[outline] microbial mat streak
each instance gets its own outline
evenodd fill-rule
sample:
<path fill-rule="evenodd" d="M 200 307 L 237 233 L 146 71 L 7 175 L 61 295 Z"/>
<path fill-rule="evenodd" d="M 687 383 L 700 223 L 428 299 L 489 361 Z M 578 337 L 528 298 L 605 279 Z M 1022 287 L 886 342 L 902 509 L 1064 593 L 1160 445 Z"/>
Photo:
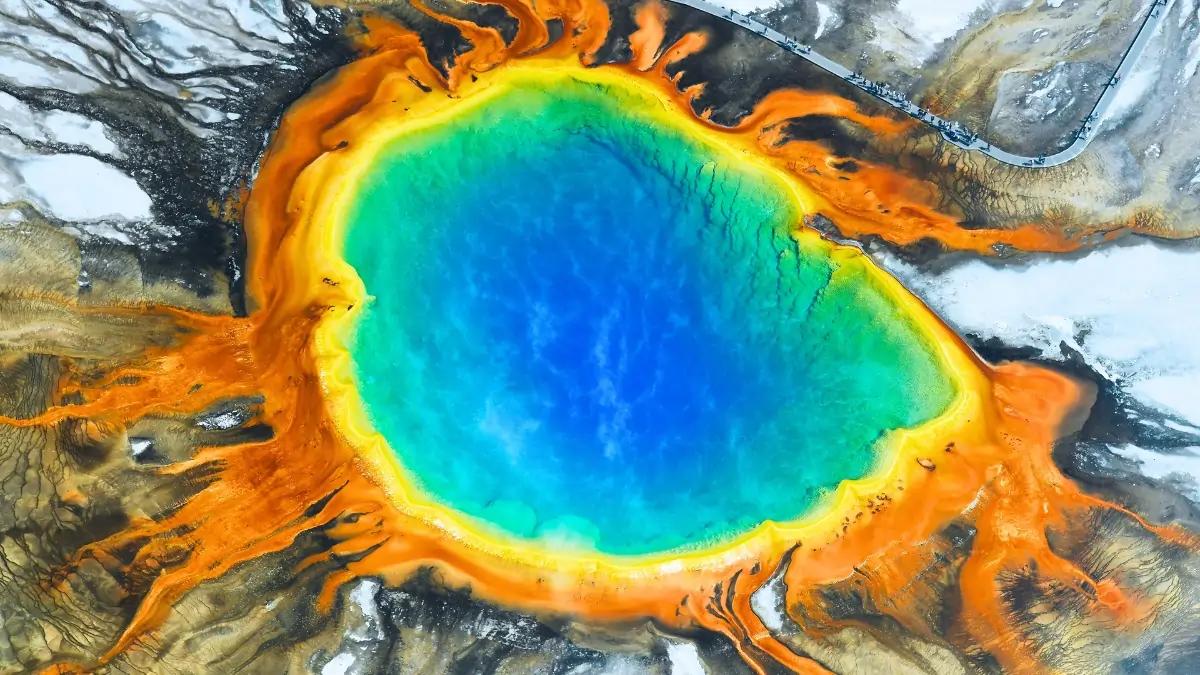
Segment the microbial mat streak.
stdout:
<path fill-rule="evenodd" d="M 303 531 L 319 528 L 331 547 L 304 564 L 337 559 L 320 598 L 326 609 L 344 582 L 368 574 L 396 584 L 428 566 L 446 583 L 503 606 L 590 622 L 652 620 L 671 630 L 719 630 L 756 671 L 822 672 L 820 665 L 774 638 L 750 607 L 750 595 L 779 570 L 786 585 L 785 611 L 815 634 L 829 624 L 820 588 L 852 578 L 880 615 L 920 634 L 929 611 L 900 593 L 929 570 L 932 541 L 953 524 L 974 537 L 945 590 L 958 648 L 982 652 L 1008 670 L 1035 670 L 1037 659 L 1001 600 L 1001 575 L 1023 569 L 1069 588 L 1104 589 L 1085 598 L 1087 611 L 1122 629 L 1135 630 L 1140 600 L 1109 579 L 1103 586 L 1051 550 L 1045 532 L 1117 507 L 1083 493 L 1057 470 L 1049 453 L 1063 423 L 1090 394 L 1068 377 L 1026 364 L 986 365 L 927 308 L 855 248 L 828 243 L 802 223 L 819 213 L 850 234 L 881 233 L 900 243 L 931 235 L 951 247 L 976 251 L 1015 241 L 1060 247 L 1036 231 L 965 230 L 928 206 L 929 189 L 892 169 L 858 160 L 852 174 L 821 144 L 784 138 L 785 120 L 826 114 L 877 136 L 904 135 L 908 124 L 866 114 L 835 94 L 774 91 L 732 129 L 691 110 L 701 85 L 681 90 L 665 70 L 707 44 L 701 32 L 664 46 L 666 9 L 653 2 L 638 6 L 629 64 L 592 64 L 611 28 L 602 2 L 497 0 L 520 25 L 507 45 L 498 31 L 422 8 L 429 18 L 453 25 L 474 47 L 435 69 L 417 35 L 382 18 L 366 17 L 359 58 L 319 83 L 284 114 L 244 204 L 250 317 L 210 317 L 154 307 L 113 310 L 158 312 L 181 326 L 179 343 L 152 350 L 104 379 L 65 378 L 73 403 L 12 425 L 35 426 L 86 417 L 88 434 L 118 433 L 147 415 L 191 415 L 230 397 L 262 397 L 259 419 L 274 435 L 257 443 L 207 449 L 163 472 L 207 471 L 194 496 L 162 516 L 133 519 L 125 530 L 91 547 L 89 554 L 127 567 L 126 577 L 151 580 L 131 624 L 109 655 L 137 647 L 189 589 L 250 559 L 284 549 Z M 1155 537 L 1194 547 L 1174 529 L 1151 527 L 1122 509 Z"/>

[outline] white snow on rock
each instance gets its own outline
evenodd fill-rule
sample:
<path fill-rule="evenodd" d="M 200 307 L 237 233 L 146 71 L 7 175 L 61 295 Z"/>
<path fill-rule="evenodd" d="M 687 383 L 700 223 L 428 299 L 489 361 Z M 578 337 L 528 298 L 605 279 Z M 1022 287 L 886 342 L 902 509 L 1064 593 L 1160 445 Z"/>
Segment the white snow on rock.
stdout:
<path fill-rule="evenodd" d="M 349 595 L 350 601 L 354 604 L 361 619 L 361 623 L 353 630 L 347 633 L 347 637 L 354 642 L 367 642 L 383 640 L 386 636 L 382 627 L 382 620 L 377 602 L 377 596 L 381 588 L 381 583 L 374 579 L 364 579 L 353 588 Z"/>
<path fill-rule="evenodd" d="M 26 184 L 29 196 L 43 211 L 63 220 L 82 221 L 106 219 L 143 220 L 151 217 L 151 200 L 135 181 L 115 168 L 94 158 L 76 154 L 61 154 L 29 158 L 21 163 L 19 171 Z"/>
<path fill-rule="evenodd" d="M 708 675 L 700 659 L 698 651 L 695 645 L 691 643 L 684 643 L 668 642 L 666 647 L 670 666 L 670 675 Z"/>
<path fill-rule="evenodd" d="M 217 134 L 210 126 L 238 119 L 237 113 L 223 109 L 231 93 L 245 97 L 255 81 L 238 70 L 270 63 L 287 54 L 297 37 L 283 0 L 106 0 L 102 3 L 70 2 L 62 9 L 47 0 L 0 0 L 0 103 L 0 203 L 23 204 L 0 215 L 7 222 L 23 220 L 24 204 L 33 207 L 73 235 L 106 238 L 125 244 L 145 243 L 151 235 L 172 235 L 177 225 L 152 218 L 150 197 L 122 167 L 121 136 L 100 121 L 75 112 L 40 107 L 33 102 L 55 100 L 49 90 L 92 96 L 103 88 L 114 91 L 144 89 L 144 99 L 164 97 L 178 102 L 179 123 L 203 139 Z M 310 22 L 317 17 L 314 8 L 304 5 L 302 10 Z M 44 90 L 27 96 L 23 89 Z"/>
<path fill-rule="evenodd" d="M 1194 77 L 1200 65 L 1200 34 L 1189 43 L 1187 51 L 1187 60 L 1177 76 L 1181 83 L 1186 84 Z M 1184 0 L 1179 18 L 1179 28 L 1183 29 L 1188 23 L 1200 23 L 1200 11 L 1194 12 L 1193 0 Z"/>
<path fill-rule="evenodd" d="M 173 73 L 210 68 L 214 66 L 233 67 L 264 62 L 263 56 L 252 53 L 274 51 L 278 45 L 291 44 L 294 40 L 287 30 L 288 21 L 279 0 L 201 0 L 187 4 L 186 9 L 169 0 L 107 0 L 107 4 L 138 25 L 134 36 L 142 49 Z"/>
<path fill-rule="evenodd" d="M 1193 19 L 1192 13 L 1195 8 L 1194 4 L 1195 0 L 1182 0 L 1180 6 L 1181 7 L 1178 18 L 1178 27 L 1183 28 L 1189 21 Z"/>
<path fill-rule="evenodd" d="M 121 157 L 103 124 L 74 113 L 59 110 L 43 111 L 35 109 L 7 93 L 0 92 L 0 127 L 27 141 L 83 146 L 99 154 Z"/>
<path fill-rule="evenodd" d="M 347 595 L 347 617 L 351 618 L 339 650 L 319 671 L 321 675 L 346 675 L 357 672 L 362 672 L 366 664 L 359 664 L 359 659 L 369 660 L 368 655 L 377 650 L 381 641 L 385 640 L 387 636 L 383 628 L 383 620 L 377 599 L 382 587 L 381 582 L 375 579 L 367 578 L 356 582 Z"/>
<path fill-rule="evenodd" d="M 967 26 L 969 16 L 979 7 L 989 4 L 989 0 L 959 0 L 955 2 L 946 2 L 946 0 L 897 0 L 896 11 L 905 15 L 910 19 L 914 27 L 923 37 L 936 43 L 953 36 Z"/>
<path fill-rule="evenodd" d="M 980 7 L 990 4 L 988 0 L 958 0 L 952 3 L 941 0 L 898 0 L 894 10 L 878 14 L 873 21 L 877 36 L 871 42 L 881 49 L 908 58 L 913 64 L 919 64 L 929 58 L 940 43 L 967 27 L 971 14 Z"/>
<path fill-rule="evenodd" d="M 768 630 L 775 632 L 782 630 L 784 626 L 784 617 L 780 609 L 783 603 L 783 584 L 781 579 L 777 578 L 763 585 L 752 593 L 750 602 L 752 610 Z"/>
<path fill-rule="evenodd" d="M 53 88 L 73 93 L 84 94 L 93 92 L 99 88 L 100 84 L 80 74 L 44 63 L 24 49 L 10 44 L 0 44 L 0 61 L 4 66 L 0 71 L 0 81 L 9 82 L 19 86 Z"/>
<path fill-rule="evenodd" d="M 528 645 L 530 632 L 536 629 L 537 624 L 536 620 L 526 616 L 500 618 L 488 613 L 483 613 L 467 628 L 471 633 L 479 638 L 520 647 Z"/>
<path fill-rule="evenodd" d="M 142 438 L 129 438 L 131 456 L 132 455 L 136 459 L 152 448 L 154 442 L 150 439 Z"/>
<path fill-rule="evenodd" d="M 834 27 L 840 22 L 835 16 L 833 12 L 827 4 L 820 2 L 815 2 L 818 15 L 818 24 L 814 35 L 814 39 L 819 38 L 828 30 Z"/>
<path fill-rule="evenodd" d="M 1200 370 L 1196 370 L 1177 374 L 1165 372 L 1150 378 L 1136 382 L 1130 388 L 1130 392 L 1143 400 L 1154 401 L 1196 424 L 1200 417 Z"/>
<path fill-rule="evenodd" d="M 340 653 L 323 666 L 319 675 L 348 675 L 355 662 L 355 658 L 352 654 L 344 653 Z"/>
<path fill-rule="evenodd" d="M 1200 502 L 1200 458 L 1200 447 L 1186 448 L 1169 454 L 1150 451 L 1130 445 L 1111 446 L 1112 451 L 1124 458 L 1138 463 L 1141 473 L 1149 478 L 1160 480 L 1169 480 L 1174 479 L 1175 485 L 1181 488 L 1185 496 L 1195 501 Z"/>
<path fill-rule="evenodd" d="M 1145 244 L 1097 249 L 1078 259 L 1044 259 L 1021 266 L 998 267 L 979 260 L 959 265 L 936 277 L 922 274 L 894 258 L 883 256 L 880 261 L 959 332 L 998 338 L 1008 345 L 1038 348 L 1047 358 L 1059 358 L 1061 341 L 1082 353 L 1091 366 L 1147 405 L 1179 415 L 1193 424 L 1200 425 L 1200 294 L 1200 252 Z"/>
<path fill-rule="evenodd" d="M 0 0 L 0 80 L 27 87 L 50 88 L 81 94 L 93 93 L 102 85 L 121 87 L 135 84 L 184 101 L 193 99 L 192 83 L 211 91 L 231 85 L 207 74 L 215 69 L 236 69 L 265 64 L 296 40 L 289 31 L 290 21 L 279 0 L 199 0 L 184 3 L 167 0 L 108 0 L 103 5 L 116 13 L 116 17 L 89 5 L 76 3 L 72 7 L 73 20 L 44 0 Z M 77 29 L 77 21 L 91 26 L 91 31 Z M 192 109 L 188 112 L 203 117 L 208 111 Z M 306 7 L 308 17 L 316 17 L 313 9 Z"/>
<path fill-rule="evenodd" d="M 74 154 L 12 156 L 0 146 L 0 157 L 8 166 L 0 166 L 0 201 L 9 202 L 21 200 L 30 202 L 45 214 L 61 220 L 79 222 L 106 220 L 148 220 L 151 216 L 151 199 L 134 180 L 114 167 L 92 157 Z"/>
<path fill-rule="evenodd" d="M 176 74 L 189 73 L 216 66 L 229 67 L 241 67 L 266 63 L 266 59 L 240 49 L 238 43 L 214 32 L 220 28 L 220 23 L 204 25 L 193 18 L 185 24 L 184 18 L 161 12 L 139 12 L 132 33 L 142 47 L 167 73 Z M 227 14 L 223 23 L 229 26 L 230 18 Z M 211 21 L 215 17 L 206 17 Z"/>
<path fill-rule="evenodd" d="M 39 116 L 49 139 L 59 143 L 84 146 L 100 154 L 120 157 L 118 150 L 106 132 L 106 127 L 101 123 L 71 112 L 57 110 L 53 110 Z"/>
<path fill-rule="evenodd" d="M 1057 88 L 1063 75 L 1063 62 L 1059 62 L 1052 70 L 1053 74 L 1047 83 L 1043 86 L 1027 95 L 1026 99 L 1031 99 L 1040 98 L 1053 91 Z"/>

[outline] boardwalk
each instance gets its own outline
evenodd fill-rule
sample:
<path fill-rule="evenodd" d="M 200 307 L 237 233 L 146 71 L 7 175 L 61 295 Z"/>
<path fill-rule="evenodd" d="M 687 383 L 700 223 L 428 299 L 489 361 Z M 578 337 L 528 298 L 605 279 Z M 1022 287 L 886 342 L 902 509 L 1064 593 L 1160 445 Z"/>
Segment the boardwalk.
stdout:
<path fill-rule="evenodd" d="M 1095 125 L 1103 118 L 1163 19 L 1167 0 L 1154 1 L 1133 40 L 1090 113 L 1076 132 L 1072 144 L 1055 154 L 1032 157 L 1020 155 L 998 148 L 963 126 L 937 116 L 918 106 L 885 84 L 872 82 L 813 50 L 810 46 L 802 44 L 742 14 L 702 0 L 670 0 L 676 4 L 688 6 L 753 32 L 851 84 L 891 106 L 939 131 L 946 140 L 963 149 L 980 152 L 1006 164 L 1025 167 L 1049 167 L 1063 164 L 1079 156 L 1086 148 L 1094 136 Z"/>

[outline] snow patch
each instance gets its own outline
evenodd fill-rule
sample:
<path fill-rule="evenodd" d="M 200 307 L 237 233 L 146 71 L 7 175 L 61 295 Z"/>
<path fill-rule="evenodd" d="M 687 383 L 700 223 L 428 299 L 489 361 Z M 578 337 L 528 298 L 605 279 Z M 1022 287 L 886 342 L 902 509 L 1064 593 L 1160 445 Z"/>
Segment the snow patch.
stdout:
<path fill-rule="evenodd" d="M 99 154 L 120 157 L 120 153 L 109 137 L 106 127 L 100 123 L 77 114 L 60 110 L 41 111 L 6 93 L 0 91 L 0 125 L 27 142 L 48 143 L 83 146 Z"/>
<path fill-rule="evenodd" d="M 109 219 L 132 221 L 150 219 L 152 201 L 134 180 L 112 166 L 92 157 L 74 154 L 33 156 L 15 160 L 15 171 L 19 184 L 8 189 L 0 182 L 0 199 L 10 202 L 23 197 L 32 202 L 44 213 L 61 220 L 74 221 L 91 221 Z"/>
<path fill-rule="evenodd" d="M 340 653 L 328 662 L 321 670 L 321 675 L 348 675 L 350 668 L 354 665 L 355 657 L 347 653 Z"/>
<path fill-rule="evenodd" d="M 699 657 L 698 651 L 695 645 L 691 643 L 681 643 L 667 642 L 667 653 L 670 664 L 670 675 L 708 675 Z"/>
<path fill-rule="evenodd" d="M 351 640 L 357 642 L 379 641 L 385 638 L 378 606 L 376 599 L 381 587 L 380 581 L 372 579 L 365 579 L 352 590 L 349 595 L 350 600 L 357 608 L 364 620 L 362 625 L 356 629 L 348 632 L 347 637 Z"/>
<path fill-rule="evenodd" d="M 774 579 L 752 593 L 750 605 L 753 612 L 763 623 L 766 628 L 773 632 L 782 630 L 784 626 L 784 618 L 779 608 L 783 604 L 782 590 L 782 582 L 778 579 Z"/>
<path fill-rule="evenodd" d="M 192 12 L 175 14 L 179 9 L 163 7 L 165 11 L 146 11 L 151 3 L 120 3 L 125 13 L 135 15 L 138 20 L 130 28 L 131 34 L 143 51 L 157 62 L 164 71 L 171 75 L 186 74 L 218 67 L 235 68 L 266 64 L 268 60 L 247 50 L 243 46 L 264 47 L 232 26 L 228 12 L 219 17 L 213 13 L 214 8 L 198 3 L 191 6 Z M 236 41 L 224 35 L 242 39 Z"/>
<path fill-rule="evenodd" d="M 1133 384 L 1129 392 L 1141 399 L 1156 402 L 1162 407 L 1168 409 L 1185 418 L 1194 422 L 1200 422 L 1200 370 L 1178 374 L 1163 374 Z"/>
<path fill-rule="evenodd" d="M 1200 34 L 1189 44 L 1187 51 L 1187 60 L 1180 70 L 1179 77 L 1183 84 L 1188 83 L 1200 67 Z"/>
<path fill-rule="evenodd" d="M 0 79 L 20 86 L 37 88 L 58 89 L 77 94 L 91 93 L 100 87 L 99 83 L 73 71 L 44 64 L 25 52 L 10 45 L 0 45 L 0 60 L 5 66 L 0 72 Z"/>
<path fill-rule="evenodd" d="M 990 0 L 960 0 L 950 4 L 942 0 L 898 0 L 893 11 L 880 13 L 874 20 L 875 36 L 871 42 L 882 50 L 908 58 L 915 64 L 920 64 L 932 56 L 938 44 L 954 36 L 966 27 L 973 12 L 983 6 L 990 5 Z"/>
<path fill-rule="evenodd" d="M 1169 454 L 1146 450 L 1135 446 L 1111 446 L 1112 451 L 1125 458 L 1137 462 L 1141 473 L 1147 477 L 1160 480 L 1167 479 L 1178 479 L 1185 496 L 1195 501 L 1200 501 L 1200 451 L 1200 447 L 1184 448 Z"/>
<path fill-rule="evenodd" d="M 896 11 L 908 17 L 912 24 L 912 30 L 927 41 L 935 44 L 953 36 L 967 26 L 970 15 L 979 7 L 989 4 L 989 0 L 959 0 L 950 4 L 943 0 L 897 0 Z"/>
<path fill-rule="evenodd" d="M 1144 99 L 1158 80 L 1161 68 L 1162 50 L 1152 55 L 1147 49 L 1147 53 L 1143 53 L 1133 71 L 1125 79 L 1104 115 L 1103 120 L 1112 124 L 1116 124 L 1124 120 Z"/>
<path fill-rule="evenodd" d="M 827 30 L 835 25 L 835 17 L 832 11 L 827 4 L 820 2 L 815 2 L 818 15 L 818 25 L 814 35 L 814 39 L 820 38 Z"/>
<path fill-rule="evenodd" d="M 998 267 L 976 259 L 932 278 L 887 255 L 879 255 L 881 262 L 959 332 L 998 338 L 1008 345 L 1034 347 L 1048 358 L 1060 358 L 1060 342 L 1081 352 L 1089 364 L 1143 403 L 1184 417 L 1189 423 L 1200 425 L 1200 312 L 1200 298 L 1193 290 L 1200 287 L 1200 254 L 1180 248 L 1169 248 L 1148 244 L 1103 248 L 1077 259 L 1044 259 L 1020 266 Z"/>
<path fill-rule="evenodd" d="M 1192 13 L 1195 8 L 1194 4 L 1195 0 L 1183 0 L 1181 4 L 1181 8 L 1178 20 L 1178 28 L 1184 28 L 1191 17 Z"/>
<path fill-rule="evenodd" d="M 140 438 L 129 438 L 131 456 L 136 459 L 140 457 L 152 448 L 154 442 L 150 439 Z"/>
<path fill-rule="evenodd" d="M 1054 70 L 1054 74 L 1044 86 L 1028 94 L 1026 98 L 1029 99 L 1041 98 L 1055 89 L 1058 85 L 1063 73 L 1062 67 L 1063 63 L 1059 62 Z"/>

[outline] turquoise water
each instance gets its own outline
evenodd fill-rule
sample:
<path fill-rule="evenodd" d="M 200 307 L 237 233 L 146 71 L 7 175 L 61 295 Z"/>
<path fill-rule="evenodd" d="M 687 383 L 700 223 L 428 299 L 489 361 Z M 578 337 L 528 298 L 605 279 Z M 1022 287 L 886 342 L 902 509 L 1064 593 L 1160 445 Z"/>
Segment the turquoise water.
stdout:
<path fill-rule="evenodd" d="M 625 92 L 567 79 L 547 87 L 519 87 L 432 130 L 410 133 L 388 146 L 356 197 L 344 250 L 372 296 L 351 346 L 359 390 L 374 423 L 414 481 L 436 501 L 511 535 L 615 554 L 642 554 L 707 545 L 747 531 L 765 520 L 793 520 L 842 479 L 862 477 L 873 465 L 875 444 L 887 430 L 917 425 L 943 412 L 955 391 L 925 340 L 856 262 L 834 264 L 824 243 L 798 244 L 787 232 L 802 216 L 782 185 L 721 155 L 647 113 L 649 103 Z"/>

